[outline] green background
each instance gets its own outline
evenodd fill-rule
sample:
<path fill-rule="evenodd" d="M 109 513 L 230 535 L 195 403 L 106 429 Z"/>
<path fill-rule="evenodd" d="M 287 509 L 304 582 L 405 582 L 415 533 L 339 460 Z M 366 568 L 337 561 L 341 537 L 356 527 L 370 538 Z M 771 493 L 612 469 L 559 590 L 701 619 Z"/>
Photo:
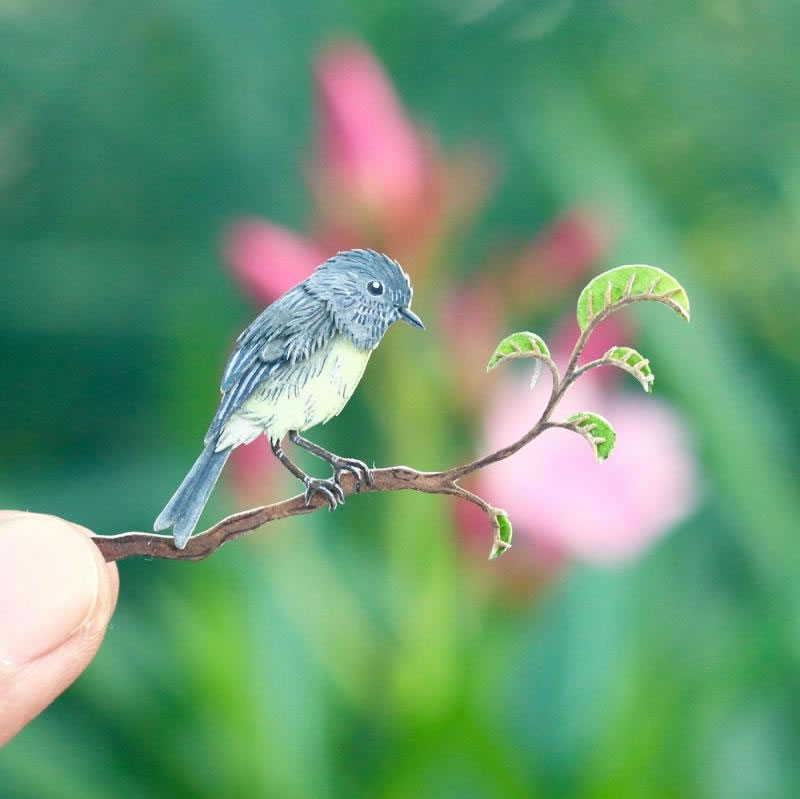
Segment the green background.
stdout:
<path fill-rule="evenodd" d="M 576 565 L 535 596 L 520 600 L 466 556 L 443 499 L 409 494 L 360 497 L 336 513 L 284 521 L 197 564 L 124 561 L 119 607 L 101 652 L 85 676 L 0 753 L 0 794 L 18 797 L 159 796 L 606 797 L 791 797 L 800 795 L 800 582 L 798 572 L 800 337 L 800 6 L 790 0 L 459 2 L 455 0 L 274 2 L 183 0 L 113 3 L 13 0 L 0 7 L 0 505 L 55 513 L 106 533 L 148 528 L 195 454 L 217 398 L 216 382 L 229 341 L 255 313 L 221 262 L 219 234 L 238 214 L 258 214 L 301 230 L 311 207 L 304 171 L 313 139 L 313 60 L 333 35 L 354 34 L 375 50 L 413 117 L 434 131 L 445 149 L 476 141 L 500 163 L 502 178 L 479 219 L 451 245 L 453 262 L 465 275 L 476 270 L 498 237 L 529 237 L 579 202 L 615 210 L 625 229 L 596 270 L 631 261 L 659 264 L 680 278 L 692 299 L 693 323 L 683 326 L 662 308 L 644 308 L 637 347 L 657 364 L 657 390 L 687 419 L 702 466 L 702 503 L 697 513 L 634 563 L 609 570 Z M 452 421 L 442 365 L 406 329 L 374 358 L 361 389 L 339 419 L 316 435 L 321 442 L 372 461 L 432 468 L 454 464 L 464 451 L 464 427 Z M 237 509 L 229 492 L 216 491 L 206 519 Z M 550 314 L 509 320 L 509 328 L 546 329 Z M 288 495 L 288 482 L 267 488 L 265 500 Z M 422 314 L 435 308 L 441 297 L 416 298 Z M 431 397 L 419 399 L 421 373 Z M 575 303 L 577 284 L 558 311 Z M 436 320 L 426 335 L 443 339 Z"/>

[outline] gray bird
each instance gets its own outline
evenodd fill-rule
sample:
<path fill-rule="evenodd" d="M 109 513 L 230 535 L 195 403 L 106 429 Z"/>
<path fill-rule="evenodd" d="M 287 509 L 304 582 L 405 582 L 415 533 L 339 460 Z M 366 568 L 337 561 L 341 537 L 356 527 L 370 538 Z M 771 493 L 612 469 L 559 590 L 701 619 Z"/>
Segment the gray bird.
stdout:
<path fill-rule="evenodd" d="M 339 414 L 359 383 L 371 354 L 391 325 L 399 319 L 424 330 L 423 322 L 410 308 L 413 291 L 408 277 L 396 261 L 372 250 L 355 249 L 338 253 L 316 269 L 307 279 L 292 288 L 264 310 L 240 336 L 225 368 L 221 383 L 222 400 L 205 437 L 204 450 L 153 525 L 156 531 L 172 527 L 176 547 L 183 549 L 197 523 L 223 467 L 234 448 L 264 434 L 268 437 L 272 451 L 290 473 L 304 482 L 306 506 L 316 492 L 322 494 L 332 511 L 345 499 L 340 484 L 342 472 L 353 473 L 358 491 L 363 481 L 372 484 L 372 476 L 365 462 L 351 458 L 342 458 L 302 437 L 300 433 Z M 332 479 L 314 479 L 301 470 L 284 452 L 280 445 L 287 434 L 292 442 L 330 463 L 334 471 Z"/>

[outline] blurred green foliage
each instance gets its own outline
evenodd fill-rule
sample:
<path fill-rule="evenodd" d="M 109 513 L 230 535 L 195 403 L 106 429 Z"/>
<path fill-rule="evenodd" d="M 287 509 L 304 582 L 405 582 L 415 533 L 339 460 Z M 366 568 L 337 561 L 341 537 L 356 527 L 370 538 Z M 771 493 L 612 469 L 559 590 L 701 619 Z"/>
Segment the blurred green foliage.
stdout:
<path fill-rule="evenodd" d="M 692 299 L 693 324 L 680 327 L 667 312 L 642 314 L 642 351 L 657 364 L 658 392 L 671 398 L 689 421 L 703 461 L 704 505 L 700 513 L 635 563 L 609 572 L 578 566 L 531 598 L 511 596 L 501 579 L 465 554 L 442 499 L 408 494 L 362 496 L 336 512 L 283 522 L 200 563 L 125 562 L 119 610 L 96 662 L 69 692 L 0 753 L 0 794 L 18 797 L 159 796 L 610 797 L 791 797 L 800 794 L 798 517 L 800 340 L 800 79 L 796 46 L 800 7 L 789 0 L 648 2 L 375 0 L 92 3 L 14 0 L 0 4 L 0 344 L 3 368 L 0 432 L 0 505 L 56 513 L 105 533 L 148 528 L 193 458 L 217 399 L 216 382 L 229 341 L 254 314 L 219 262 L 219 235 L 228 219 L 255 212 L 301 228 L 309 206 L 303 171 L 312 135 L 310 65 L 322 45 L 337 34 L 357 35 L 376 50 L 413 114 L 449 145 L 477 142 L 494 158 L 503 177 L 488 209 L 448 256 L 464 274 L 476 270 L 496 241 L 529 236 L 576 202 L 613 210 L 623 227 L 607 264 L 656 262 L 680 278 Z M 317 436 L 326 444 L 377 463 L 408 462 L 422 469 L 451 465 L 466 452 L 462 428 L 450 418 L 437 343 L 426 353 L 407 331 L 393 331 L 344 414 Z M 206 518 L 235 509 L 229 494 L 219 490 Z M 264 491 L 268 500 L 290 491 L 283 482 Z M 442 298 L 417 296 L 423 311 Z M 392 420 L 381 414 L 391 396 Z"/>

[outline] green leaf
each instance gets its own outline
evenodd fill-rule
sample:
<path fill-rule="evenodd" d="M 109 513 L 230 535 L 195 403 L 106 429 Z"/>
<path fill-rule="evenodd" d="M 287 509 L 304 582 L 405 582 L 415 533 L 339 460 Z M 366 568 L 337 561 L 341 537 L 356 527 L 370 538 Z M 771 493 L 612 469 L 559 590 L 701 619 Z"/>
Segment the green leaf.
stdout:
<path fill-rule="evenodd" d="M 631 302 L 641 300 L 657 301 L 666 305 L 688 322 L 690 317 L 690 309 L 688 297 L 684 289 L 671 275 L 656 267 L 645 265 L 626 265 L 609 270 L 597 276 L 583 289 L 578 300 L 577 315 L 579 326 L 582 331 L 601 314 L 606 315 Z"/>
<path fill-rule="evenodd" d="M 604 359 L 610 361 L 612 365 L 617 366 L 635 377 L 647 394 L 652 392 L 655 377 L 649 365 L 649 361 L 634 349 L 629 347 L 614 347 L 605 352 Z"/>
<path fill-rule="evenodd" d="M 511 543 L 513 531 L 510 520 L 506 512 L 500 509 L 493 509 L 491 513 L 491 519 L 494 530 L 494 539 L 492 549 L 489 556 L 489 560 L 495 559 L 511 548 Z"/>
<path fill-rule="evenodd" d="M 608 420 L 598 414 L 582 412 L 571 415 L 565 424 L 584 437 L 593 449 L 598 461 L 602 462 L 607 459 L 614 447 L 616 439 L 616 433 Z"/>
<path fill-rule="evenodd" d="M 531 389 L 535 386 L 541 371 L 542 361 L 550 361 L 550 352 L 544 340 L 536 334 L 527 331 L 523 331 L 512 334 L 501 341 L 491 357 L 487 366 L 487 372 L 492 370 L 499 364 L 507 359 L 524 358 L 531 358 L 536 359 L 531 384 Z"/>
<path fill-rule="evenodd" d="M 550 358 L 550 352 L 544 340 L 536 334 L 526 331 L 511 334 L 500 342 L 493 354 L 487 366 L 487 372 L 491 370 L 504 360 L 516 358 Z"/>

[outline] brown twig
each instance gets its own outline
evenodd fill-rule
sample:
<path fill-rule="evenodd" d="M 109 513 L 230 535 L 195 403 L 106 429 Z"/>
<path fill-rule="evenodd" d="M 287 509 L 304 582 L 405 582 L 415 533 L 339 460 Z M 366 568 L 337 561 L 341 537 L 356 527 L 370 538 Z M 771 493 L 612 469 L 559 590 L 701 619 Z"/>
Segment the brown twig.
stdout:
<path fill-rule="evenodd" d="M 362 487 L 361 493 L 407 490 L 456 496 L 475 504 L 491 517 L 497 510 L 484 500 L 458 484 L 460 479 L 480 469 L 510 457 L 547 429 L 563 425 L 549 421 L 557 405 L 575 379 L 596 365 L 603 365 L 605 361 L 594 361 L 579 369 L 577 364 L 592 331 L 614 308 L 606 307 L 593 317 L 581 334 L 569 359 L 563 379 L 558 379 L 558 370 L 552 359 L 546 359 L 553 381 L 549 400 L 539 419 L 533 427 L 516 441 L 503 448 L 463 465 L 439 472 L 422 472 L 403 465 L 372 470 L 374 481 L 372 485 Z M 226 542 L 244 535 L 269 522 L 316 511 L 329 505 L 321 496 L 315 494 L 309 507 L 305 506 L 302 494 L 283 501 L 249 510 L 226 517 L 207 530 L 190 538 L 185 548 L 181 550 L 175 547 L 171 536 L 140 532 L 132 532 L 111 536 L 92 536 L 107 562 L 136 556 L 195 561 L 207 558 Z M 341 481 L 345 497 L 355 493 L 354 477 L 347 472 Z"/>

